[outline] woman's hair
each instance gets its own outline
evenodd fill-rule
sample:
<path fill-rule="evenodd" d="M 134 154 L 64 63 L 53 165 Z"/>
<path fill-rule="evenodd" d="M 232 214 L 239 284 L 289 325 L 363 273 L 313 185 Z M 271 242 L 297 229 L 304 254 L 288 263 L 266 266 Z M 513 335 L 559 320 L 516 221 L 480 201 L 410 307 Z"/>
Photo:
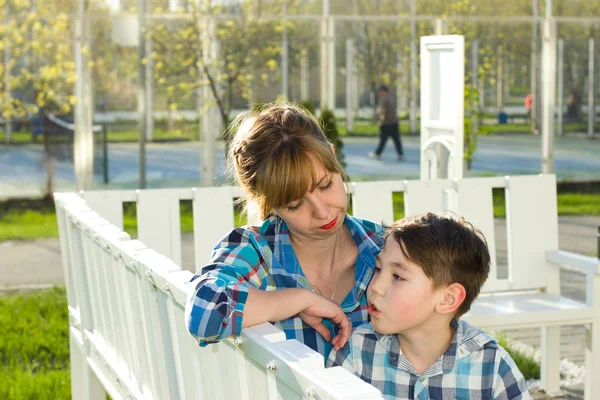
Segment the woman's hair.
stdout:
<path fill-rule="evenodd" d="M 238 115 L 230 127 L 232 138 L 229 148 L 228 157 L 236 181 L 258 205 L 261 219 L 269 217 L 274 208 L 282 207 L 304 196 L 307 190 L 315 190 L 317 183 L 317 163 L 321 163 L 328 171 L 341 174 L 343 179 L 347 180 L 343 169 L 332 150 L 331 145 L 315 117 L 298 105 L 286 103 L 266 105 L 259 110 L 252 110 Z"/>

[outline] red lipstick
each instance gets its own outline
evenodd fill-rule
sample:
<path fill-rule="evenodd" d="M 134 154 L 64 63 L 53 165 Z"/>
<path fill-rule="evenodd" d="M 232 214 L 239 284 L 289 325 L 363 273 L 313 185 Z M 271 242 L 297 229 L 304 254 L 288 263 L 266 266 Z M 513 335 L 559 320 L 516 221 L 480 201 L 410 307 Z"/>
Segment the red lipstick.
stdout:
<path fill-rule="evenodd" d="M 338 220 L 338 217 L 336 217 L 336 218 L 327 224 L 324 225 L 319 228 L 320 229 L 325 230 L 329 230 L 335 226 Z"/>

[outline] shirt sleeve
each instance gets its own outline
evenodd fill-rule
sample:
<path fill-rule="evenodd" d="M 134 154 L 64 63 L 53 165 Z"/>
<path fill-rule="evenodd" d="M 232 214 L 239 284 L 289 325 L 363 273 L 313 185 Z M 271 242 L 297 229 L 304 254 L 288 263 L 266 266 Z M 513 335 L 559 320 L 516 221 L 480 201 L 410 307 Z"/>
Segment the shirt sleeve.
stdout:
<path fill-rule="evenodd" d="M 529 393 L 524 377 L 514 361 L 504 348 L 499 348 L 496 357 L 496 371 L 493 392 L 493 399 L 498 400 L 518 400 L 533 399 Z"/>
<path fill-rule="evenodd" d="M 326 365 L 327 368 L 336 366 L 340 366 L 347 370 L 353 374 L 358 376 L 358 372 L 354 366 L 352 354 L 352 335 L 345 346 L 341 349 L 337 351 L 336 350 L 332 350 L 329 355 Z"/>
<path fill-rule="evenodd" d="M 203 346 L 233 336 L 239 336 L 241 332 L 244 308 L 248 294 L 248 285 L 265 290 L 268 284 L 270 267 L 265 260 L 270 260 L 270 249 L 266 240 L 255 232 L 244 228 L 237 228 L 231 232 L 214 248 L 211 261 L 192 278 L 190 284 L 193 288 L 188 295 L 185 312 L 186 326 L 191 335 Z"/>

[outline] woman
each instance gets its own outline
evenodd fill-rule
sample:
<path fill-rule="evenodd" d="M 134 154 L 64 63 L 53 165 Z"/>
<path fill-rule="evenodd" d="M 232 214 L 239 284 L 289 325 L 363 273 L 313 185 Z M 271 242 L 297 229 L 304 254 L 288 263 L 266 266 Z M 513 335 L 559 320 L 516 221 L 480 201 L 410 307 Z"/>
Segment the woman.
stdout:
<path fill-rule="evenodd" d="M 263 222 L 259 225 L 234 229 L 214 248 L 211 262 L 195 275 L 191 283 L 195 288 L 187 303 L 186 322 L 190 333 L 203 345 L 239 335 L 243 327 L 271 321 L 285 332 L 288 339 L 295 338 L 327 357 L 332 347 L 341 348 L 348 339 L 351 327 L 368 321 L 365 291 L 375 265 L 375 258 L 382 248 L 383 226 L 347 215 L 348 197 L 346 191 L 346 177 L 331 145 L 313 116 L 294 105 L 274 105 L 265 109 L 241 115 L 233 125 L 238 127 L 229 149 L 229 157 L 237 182 L 258 205 Z"/>

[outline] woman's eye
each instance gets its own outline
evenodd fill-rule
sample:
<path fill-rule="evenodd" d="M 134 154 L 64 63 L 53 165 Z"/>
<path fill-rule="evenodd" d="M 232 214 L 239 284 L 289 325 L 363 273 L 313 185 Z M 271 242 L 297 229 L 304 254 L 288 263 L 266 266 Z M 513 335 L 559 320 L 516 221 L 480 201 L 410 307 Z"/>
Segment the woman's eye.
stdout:
<path fill-rule="evenodd" d="M 292 212 L 298 210 L 300 208 L 301 204 L 301 202 L 296 203 L 298 204 L 288 206 L 286 207 L 288 211 Z"/>
<path fill-rule="evenodd" d="M 326 185 L 319 188 L 322 191 L 324 191 L 330 188 L 333 184 L 333 179 L 330 179 L 328 183 Z"/>
<path fill-rule="evenodd" d="M 401 276 L 397 274 L 394 274 L 393 276 L 394 280 L 398 280 L 400 281 L 405 279 Z"/>

